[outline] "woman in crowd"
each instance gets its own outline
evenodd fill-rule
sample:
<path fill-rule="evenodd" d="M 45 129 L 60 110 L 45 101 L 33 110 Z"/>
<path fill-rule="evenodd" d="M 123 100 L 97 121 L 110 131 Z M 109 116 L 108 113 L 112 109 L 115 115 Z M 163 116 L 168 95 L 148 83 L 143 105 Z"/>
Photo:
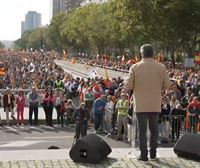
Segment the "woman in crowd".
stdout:
<path fill-rule="evenodd" d="M 46 92 L 43 99 L 43 108 L 45 112 L 46 120 L 46 124 L 49 126 L 53 126 L 52 117 L 54 105 L 54 100 L 53 91 L 51 87 L 48 87 L 46 90 Z"/>
<path fill-rule="evenodd" d="M 161 112 L 159 116 L 159 128 L 161 136 L 161 143 L 168 143 L 169 139 L 170 131 L 170 116 L 169 116 L 171 111 L 170 106 L 169 100 L 168 97 L 163 97 L 162 100 L 161 108 Z"/>
<path fill-rule="evenodd" d="M 114 104 L 112 100 L 112 96 L 110 95 L 108 95 L 107 100 L 107 102 L 105 108 L 105 131 L 109 134 L 111 134 L 111 125 L 113 110 L 114 108 Z"/>
<path fill-rule="evenodd" d="M 171 110 L 172 122 L 172 141 L 175 142 L 177 140 L 179 139 L 181 124 L 181 117 L 177 116 L 177 115 L 176 111 L 179 110 L 183 109 L 182 108 L 181 104 L 180 103 L 176 98 L 176 96 L 172 96 L 171 98 L 170 105 Z M 176 136 L 176 140 L 175 139 L 175 134 Z"/>
<path fill-rule="evenodd" d="M 187 108 L 188 112 L 189 126 L 189 132 L 193 131 L 195 133 L 197 132 L 197 128 L 199 120 L 200 110 L 200 102 L 198 101 L 198 97 L 195 96 L 193 99 L 193 101 L 189 103 L 189 104 Z"/>
<path fill-rule="evenodd" d="M 24 124 L 24 109 L 26 101 L 26 99 L 24 95 L 24 93 L 21 89 L 21 92 L 20 90 L 16 98 L 16 104 L 17 118 L 17 124 L 19 127 L 19 125 L 23 126 Z"/>
<path fill-rule="evenodd" d="M 58 90 L 57 92 L 56 103 L 57 117 L 57 122 L 58 126 L 59 126 L 63 127 L 64 121 L 63 114 L 64 116 L 65 109 L 65 105 L 64 92 L 62 90 Z"/>

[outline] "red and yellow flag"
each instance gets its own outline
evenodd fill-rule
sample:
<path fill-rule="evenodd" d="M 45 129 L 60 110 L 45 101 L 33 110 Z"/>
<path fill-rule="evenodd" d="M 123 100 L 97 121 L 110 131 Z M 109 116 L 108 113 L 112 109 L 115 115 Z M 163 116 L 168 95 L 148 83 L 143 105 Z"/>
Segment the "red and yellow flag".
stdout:
<path fill-rule="evenodd" d="M 107 69 L 105 68 L 104 69 L 105 71 L 104 82 L 107 87 L 111 84 L 110 83 Z"/>
<path fill-rule="evenodd" d="M 196 64 L 200 64 L 200 53 L 196 53 L 192 54 L 194 55 L 194 61 Z"/>

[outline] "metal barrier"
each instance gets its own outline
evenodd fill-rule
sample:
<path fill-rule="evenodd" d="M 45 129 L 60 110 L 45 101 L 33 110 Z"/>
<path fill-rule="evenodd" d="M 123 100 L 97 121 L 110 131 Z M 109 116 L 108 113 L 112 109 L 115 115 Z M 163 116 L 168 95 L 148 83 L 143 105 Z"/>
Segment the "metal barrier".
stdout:
<path fill-rule="evenodd" d="M 192 124 L 190 125 L 189 123 L 189 128 L 186 127 L 186 122 L 187 118 L 186 115 L 164 115 L 159 118 L 159 142 L 162 143 L 168 143 L 169 141 L 176 142 L 182 135 L 188 131 L 193 131 L 195 134 L 197 131 L 197 126 L 199 122 L 199 118 L 198 117 L 192 118 L 191 121 L 187 121 Z M 137 120 L 135 114 L 132 118 L 133 121 L 132 128 L 133 133 L 131 133 L 132 145 L 136 147 L 138 147 L 139 143 L 139 136 L 138 125 Z M 147 135 L 149 141 L 150 133 L 151 132 L 147 132 Z M 189 118 L 187 119 L 190 120 Z M 196 119 L 198 118 L 198 120 Z"/>
<path fill-rule="evenodd" d="M 31 89 L 10 89 L 11 92 L 16 93 L 20 91 L 22 91 L 27 94 L 27 93 L 31 92 Z M 41 93 L 46 90 L 44 89 L 38 89 L 37 92 Z M 0 93 L 4 93 L 7 89 L 0 89 Z"/>

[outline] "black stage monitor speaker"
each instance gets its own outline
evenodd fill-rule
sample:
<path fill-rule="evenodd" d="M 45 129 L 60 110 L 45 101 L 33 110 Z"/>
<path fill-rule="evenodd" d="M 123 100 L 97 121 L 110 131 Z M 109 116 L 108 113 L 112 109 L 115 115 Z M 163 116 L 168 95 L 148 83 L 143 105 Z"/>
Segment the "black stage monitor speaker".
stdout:
<path fill-rule="evenodd" d="M 200 160 L 200 134 L 191 133 L 187 133 L 183 135 L 178 141 L 175 145 L 174 150 L 174 151 L 178 156 L 192 159 L 196 160 Z"/>
<path fill-rule="evenodd" d="M 98 163 L 103 159 L 107 157 L 111 152 L 112 151 L 110 147 L 103 139 L 98 136 L 94 134 L 89 134 L 78 140 L 75 144 L 71 149 L 69 153 L 70 157 L 74 162 L 93 163 Z"/>

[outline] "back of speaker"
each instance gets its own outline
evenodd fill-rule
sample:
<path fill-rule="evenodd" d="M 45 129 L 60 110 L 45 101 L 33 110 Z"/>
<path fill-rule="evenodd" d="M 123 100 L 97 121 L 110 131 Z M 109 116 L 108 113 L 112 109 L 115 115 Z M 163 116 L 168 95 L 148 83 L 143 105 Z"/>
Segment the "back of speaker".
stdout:
<path fill-rule="evenodd" d="M 200 160 L 200 134 L 188 133 L 187 133 L 183 135 L 175 145 L 174 150 L 175 153 L 179 156 L 181 156 L 187 158 L 198 160 Z"/>

